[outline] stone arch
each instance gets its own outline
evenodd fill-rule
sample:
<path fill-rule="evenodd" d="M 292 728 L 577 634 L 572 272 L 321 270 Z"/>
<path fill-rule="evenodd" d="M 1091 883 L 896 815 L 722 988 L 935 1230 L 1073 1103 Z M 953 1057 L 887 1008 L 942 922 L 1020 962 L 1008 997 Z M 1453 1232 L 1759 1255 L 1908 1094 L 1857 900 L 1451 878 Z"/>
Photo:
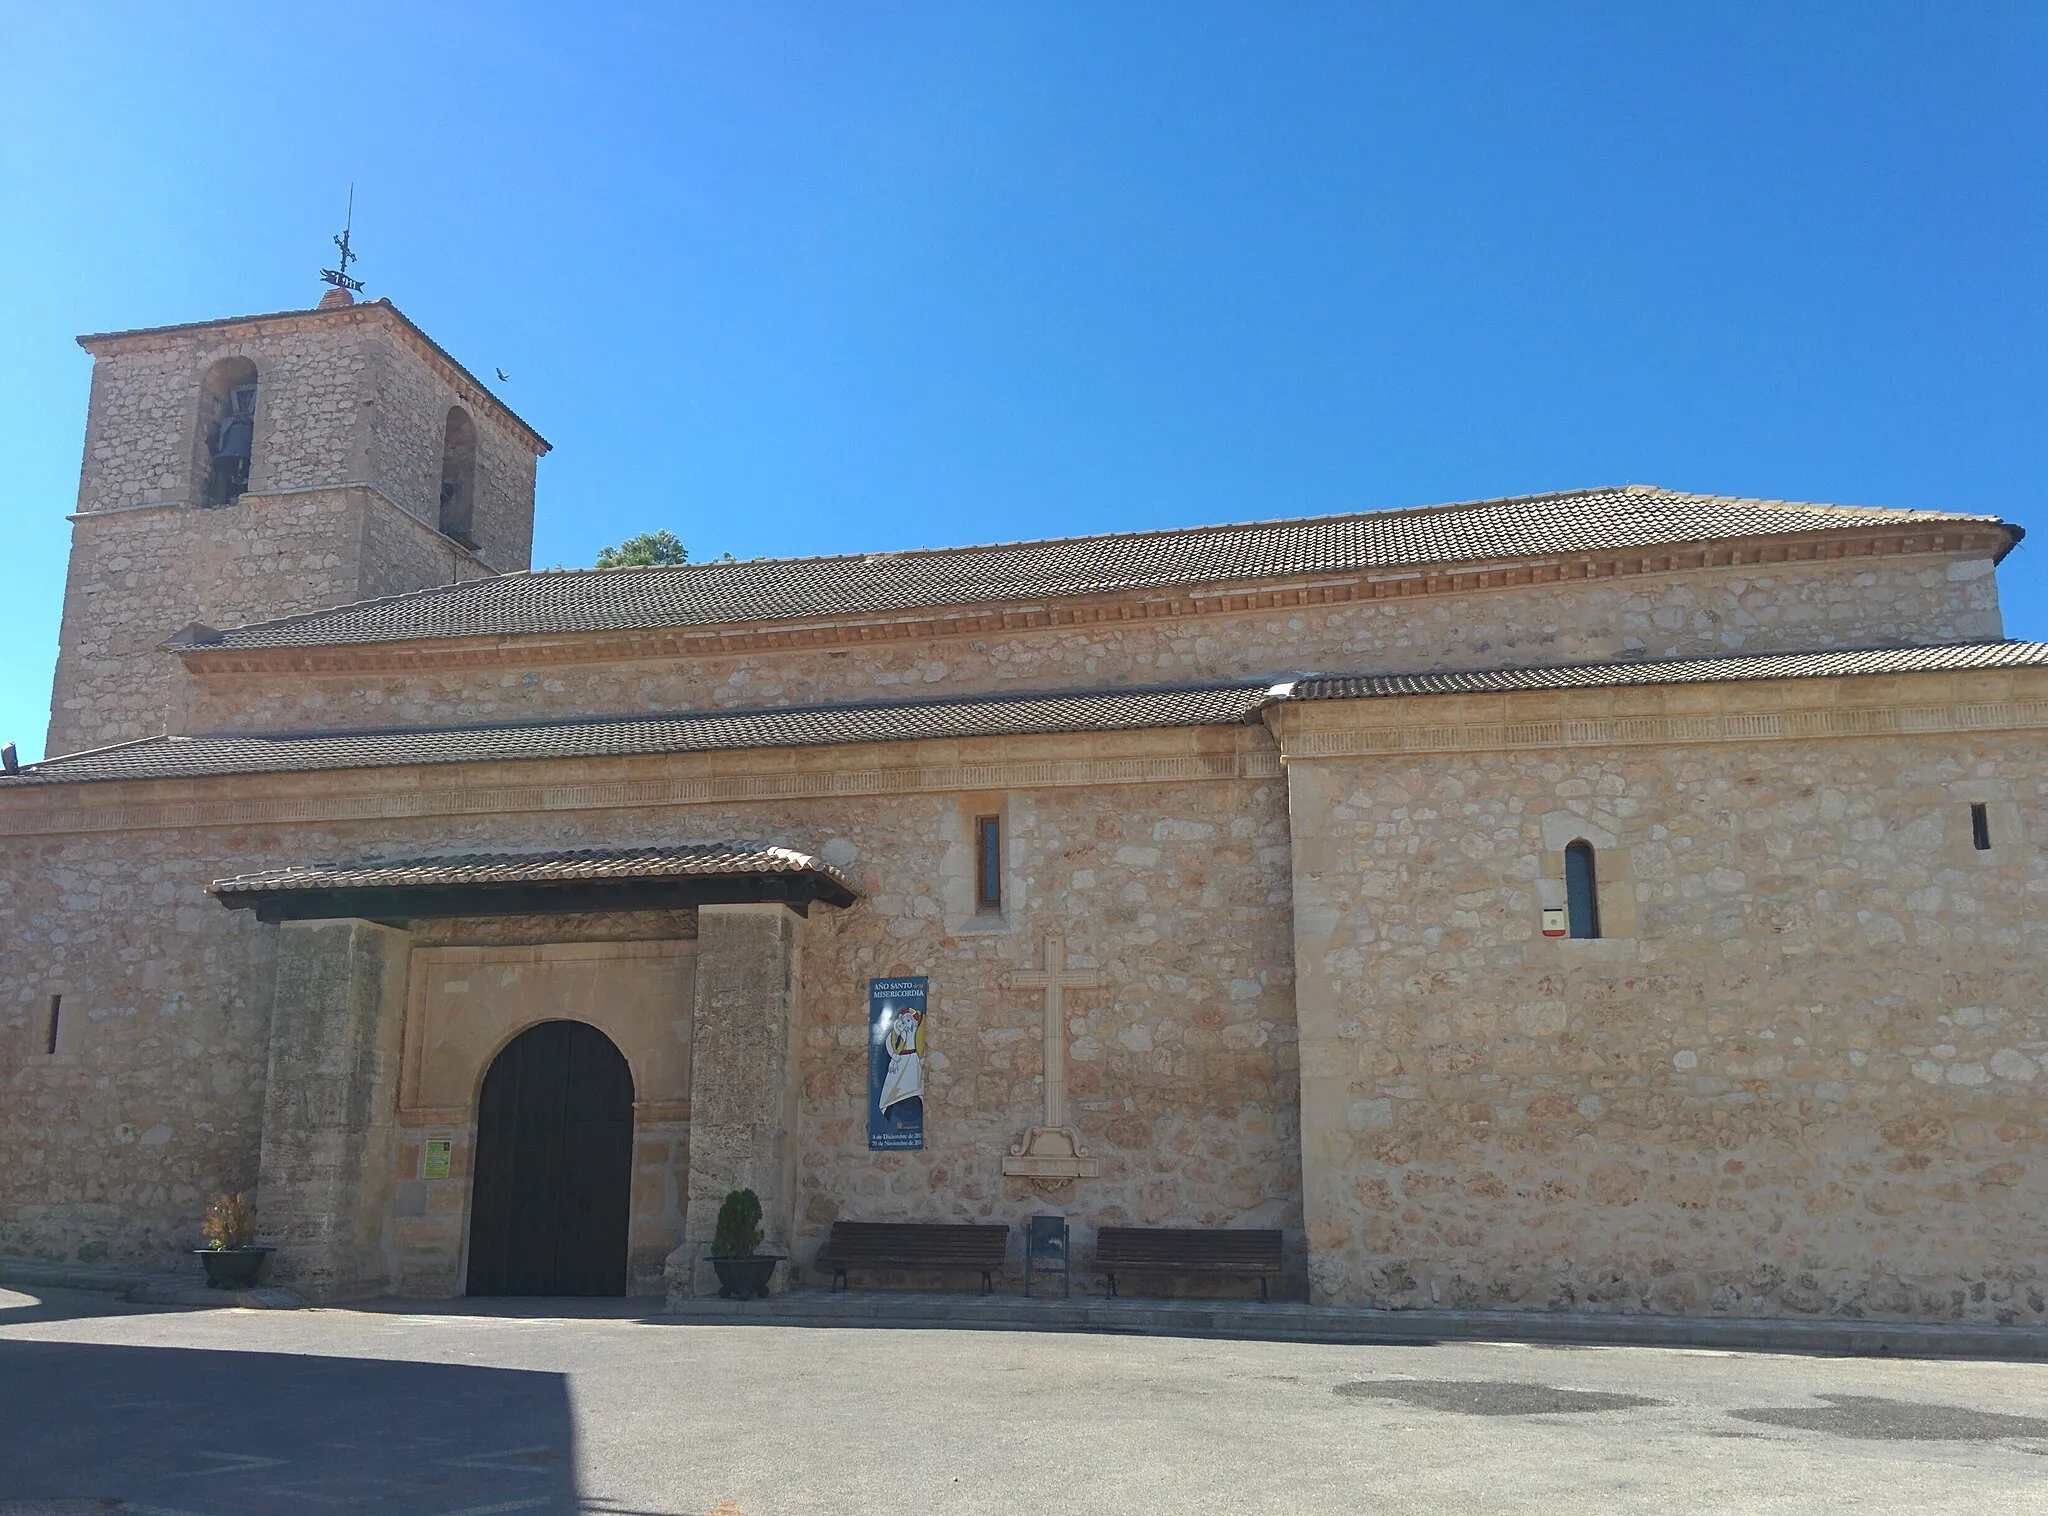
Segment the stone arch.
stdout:
<path fill-rule="evenodd" d="M 254 362 L 240 355 L 218 359 L 202 375 L 194 463 L 194 495 L 204 507 L 217 507 L 234 504 L 248 490 L 254 459 L 259 375 Z"/>
<path fill-rule="evenodd" d="M 470 414 L 460 406 L 453 406 L 447 413 L 444 424 L 444 441 L 438 499 L 439 503 L 438 529 L 445 535 L 468 546 L 474 546 L 472 537 L 477 441 L 476 428 Z"/>

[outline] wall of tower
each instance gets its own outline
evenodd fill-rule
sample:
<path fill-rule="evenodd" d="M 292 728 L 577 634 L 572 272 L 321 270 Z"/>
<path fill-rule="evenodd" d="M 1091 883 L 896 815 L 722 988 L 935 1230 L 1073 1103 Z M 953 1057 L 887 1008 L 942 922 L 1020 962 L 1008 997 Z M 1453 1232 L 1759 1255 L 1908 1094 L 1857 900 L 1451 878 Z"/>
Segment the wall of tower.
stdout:
<path fill-rule="evenodd" d="M 481 558 L 501 573 L 529 568 L 537 456 L 519 433 L 471 386 L 451 382 L 445 375 L 422 363 L 400 329 L 379 329 L 368 333 L 363 343 L 371 388 L 366 407 L 364 476 L 415 519 L 437 529 L 445 428 L 450 407 L 462 406 L 477 428 L 476 464 L 469 533 Z"/>
<path fill-rule="evenodd" d="M 52 755 L 163 732 L 183 706 L 184 673 L 160 644 L 194 621 L 224 627 L 482 577 L 529 563 L 536 442 L 387 306 L 371 305 L 84 339 L 96 358 L 47 747 Z M 225 359 L 253 369 L 257 392 L 247 492 L 230 505 L 208 506 L 208 378 Z M 467 409 L 478 434 L 470 550 L 438 531 L 443 433 L 451 406 Z"/>
<path fill-rule="evenodd" d="M 76 518 L 47 749 L 52 756 L 183 728 L 190 681 L 175 655 L 162 651 L 162 643 L 194 622 L 219 627 L 301 613 L 354 600 L 486 577 L 492 572 L 479 558 L 402 512 L 373 490 L 357 487 L 249 494 L 227 507 L 145 506 Z"/>

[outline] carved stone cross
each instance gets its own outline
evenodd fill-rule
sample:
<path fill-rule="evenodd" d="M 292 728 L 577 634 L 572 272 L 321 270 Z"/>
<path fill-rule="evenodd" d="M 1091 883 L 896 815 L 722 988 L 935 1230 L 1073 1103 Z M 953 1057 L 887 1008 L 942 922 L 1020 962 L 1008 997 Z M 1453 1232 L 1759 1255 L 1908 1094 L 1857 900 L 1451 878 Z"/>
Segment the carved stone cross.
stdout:
<path fill-rule="evenodd" d="M 1003 988 L 1040 990 L 1043 997 L 1044 1075 L 1043 1079 L 1044 1123 L 1028 1131 L 1023 1142 L 1003 1161 L 1004 1174 L 1056 1182 L 1098 1175 L 1100 1163 L 1081 1154 L 1076 1133 L 1067 1125 L 1065 1069 L 1067 1033 L 1062 993 L 1067 989 L 1098 988 L 1105 982 L 1097 972 L 1067 969 L 1063 938 L 1047 935 L 1043 951 L 1044 970 L 1013 971 L 1002 976 Z"/>

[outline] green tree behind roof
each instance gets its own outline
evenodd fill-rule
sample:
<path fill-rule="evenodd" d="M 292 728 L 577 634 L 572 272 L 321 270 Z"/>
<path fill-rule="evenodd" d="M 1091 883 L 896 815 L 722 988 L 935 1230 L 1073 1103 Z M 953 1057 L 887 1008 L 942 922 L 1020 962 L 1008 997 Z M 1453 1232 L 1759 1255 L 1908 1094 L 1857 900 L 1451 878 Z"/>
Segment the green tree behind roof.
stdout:
<path fill-rule="evenodd" d="M 670 530 L 660 530 L 634 536 L 617 545 L 604 547 L 597 556 L 596 567 L 601 569 L 627 567 L 679 565 L 688 562 L 688 549 Z"/>

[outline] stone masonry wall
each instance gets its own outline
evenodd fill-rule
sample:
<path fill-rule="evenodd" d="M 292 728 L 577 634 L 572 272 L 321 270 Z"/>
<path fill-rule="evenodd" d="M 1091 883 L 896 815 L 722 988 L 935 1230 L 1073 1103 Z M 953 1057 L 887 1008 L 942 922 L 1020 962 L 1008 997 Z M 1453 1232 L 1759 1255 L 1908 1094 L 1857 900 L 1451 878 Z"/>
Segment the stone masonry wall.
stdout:
<path fill-rule="evenodd" d="M 164 506 L 76 516 L 47 751 L 55 755 L 181 728 L 186 675 L 177 657 L 161 651 L 161 643 L 195 621 L 217 627 L 327 607 L 368 594 L 396 593 L 489 574 L 480 559 L 396 510 L 373 490 L 346 489 L 246 495 L 233 505 L 210 509 Z"/>
<path fill-rule="evenodd" d="M 1306 1211 L 1317 1300 L 1391 1308 L 1452 1306 L 2015 1321 L 2047 1320 L 2048 1018 L 2042 994 L 2048 969 L 2048 756 L 2040 732 L 1326 757 L 1347 722 L 1414 731 L 1499 721 L 1504 708 L 1410 700 L 1403 711 L 1318 706 L 1285 732 L 1296 843 L 1294 886 L 1304 1075 Z M 1562 847 L 1576 836 L 1596 841 L 1606 938 L 1554 941 L 1538 935 L 1542 880 L 1561 898 Z M 1510 712 L 1515 721 L 1624 713 L 1566 703 Z M 1970 803 L 1987 804 L 1993 848 L 1973 848 Z"/>
<path fill-rule="evenodd" d="M 182 719 L 182 673 L 157 645 L 192 621 L 225 627 L 478 577 L 529 562 L 535 462 L 526 440 L 494 409 L 416 352 L 387 313 L 368 306 L 98 342 L 47 750 L 57 753 L 153 734 Z M 222 358 L 246 359 L 257 369 L 258 399 L 249 492 L 232 506 L 201 508 L 206 469 L 200 392 L 207 372 Z M 449 406 L 464 401 L 478 423 L 477 555 L 437 532 L 442 429 Z"/>
<path fill-rule="evenodd" d="M 494 576 L 489 563 L 407 514 L 392 508 L 378 497 L 364 508 L 362 526 L 361 571 L 354 597 L 364 599 L 404 594 L 445 584 L 464 583 Z"/>
<path fill-rule="evenodd" d="M 195 620 L 214 625 L 336 604 L 352 596 L 358 577 L 361 541 L 360 507 L 347 491 L 246 495 L 234 505 L 210 510 L 172 505 L 79 515 L 74 522 L 47 749 L 52 756 L 164 732 L 184 681 L 182 666 L 160 645 Z"/>
<path fill-rule="evenodd" d="M 255 1190 L 277 933 L 210 901 L 203 890 L 238 857 L 277 845 L 274 833 L 227 828 L 219 832 L 0 838 L 0 1249 L 1 1254 L 169 1264 L 198 1240 L 198 1216 L 214 1193 Z M 61 994 L 59 1052 L 45 1053 L 51 996 Z"/>
<path fill-rule="evenodd" d="M 195 660 L 191 731 L 437 724 L 1013 691 L 1276 677 L 1307 670 L 1403 672 L 1985 640 L 2002 635 L 1995 578 L 1989 559 L 1927 555 L 1708 571 L 1265 612 L 1147 619 L 1141 595 L 1132 595 L 1135 617 L 1094 626 L 860 644 L 841 650 L 767 651 L 705 657 L 575 662 L 542 638 L 520 647 L 513 667 L 493 658 L 480 668 L 454 656 L 440 669 L 237 674 Z"/>
<path fill-rule="evenodd" d="M 248 359 L 258 375 L 257 416 L 249 488 L 260 493 L 367 483 L 429 527 L 437 527 L 445 420 L 451 406 L 463 405 L 477 425 L 478 449 L 473 531 L 486 561 L 500 572 L 524 569 L 530 560 L 535 455 L 528 437 L 505 417 L 488 393 L 474 388 L 428 358 L 391 315 L 375 304 L 97 341 L 78 507 L 84 513 L 148 504 L 197 504 L 205 473 L 200 388 L 207 371 L 222 358 Z"/>
<path fill-rule="evenodd" d="M 476 425 L 477 446 L 470 534 L 483 560 L 498 572 L 521 571 L 530 564 L 535 488 L 535 457 L 522 435 L 510 427 L 480 393 L 454 383 L 421 361 L 395 331 L 381 328 L 366 340 L 371 353 L 373 385 L 365 443 L 371 478 L 406 512 L 437 531 L 446 421 L 450 408 L 460 404 Z"/>
<path fill-rule="evenodd" d="M 327 775 L 0 792 L 0 1254 L 166 1261 L 192 1242 L 205 1198 L 255 1181 L 276 931 L 204 894 L 214 877 L 305 861 L 722 837 L 778 841 L 820 852 L 852 877 L 862 899 L 845 913 L 817 906 L 804 930 L 799 1256 L 809 1259 L 834 1215 L 1018 1218 L 1049 1206 L 1069 1212 L 1082 1239 L 1098 1221 L 1126 1219 L 1283 1225 L 1299 1253 L 1300 1222 L 1284 792 L 1264 732 L 1236 729 Z M 1039 966 L 1047 930 L 1066 936 L 1074 962 L 1099 965 L 1111 986 L 1069 995 L 1072 1116 L 1105 1173 L 1056 1195 L 1002 1180 L 1000 1158 L 1038 1118 L 1040 1041 L 1037 998 L 997 987 L 1003 970 Z M 866 977 L 900 970 L 931 974 L 934 994 L 932 1143 L 923 1154 L 868 1154 L 862 1125 Z M 980 919 L 971 907 L 969 821 L 993 807 L 1008 817 L 1012 854 L 1005 914 Z M 51 802 L 126 807 L 126 829 L 18 835 Z M 733 792 L 773 781 L 786 797 L 619 804 L 674 783 Z M 49 994 L 65 995 L 66 1051 L 53 1061 L 38 1051 Z M 209 826 L 134 807 L 226 806 Z M 998 787 L 963 794 L 958 775 Z"/>
<path fill-rule="evenodd" d="M 365 350 L 361 323 L 233 326 L 124 342 L 96 354 L 77 508 L 82 513 L 118 510 L 137 505 L 198 505 L 202 485 L 201 384 L 210 367 L 223 358 L 246 358 L 258 371 L 257 413 L 249 487 L 261 493 L 365 481 L 362 414 L 373 357 Z"/>
<path fill-rule="evenodd" d="M 867 826 L 843 829 L 830 851 L 869 893 L 856 912 L 816 915 L 805 943 L 804 1101 L 797 1257 L 814 1258 L 833 1219 L 1007 1222 L 1047 1209 L 1066 1213 L 1075 1233 L 1077 1277 L 1092 1260 L 1093 1230 L 1104 1223 L 1283 1227 L 1295 1271 L 1300 1261 L 1296 1056 L 1287 935 L 1287 846 L 1282 786 L 1272 779 L 1219 784 L 1030 790 L 976 800 L 934 795 L 897 802 Z M 1002 1159 L 1042 1117 L 1042 991 L 1001 987 L 1005 971 L 1042 968 L 1047 933 L 1065 938 L 1069 967 L 1101 971 L 1103 988 L 1067 990 L 1069 1117 L 1102 1174 L 1057 1188 L 1002 1176 Z M 867 1151 L 867 980 L 907 974 L 930 975 L 930 1069 L 922 1152 Z M 1000 809 L 1014 844 L 1003 914 L 978 920 L 967 908 L 972 874 L 971 817 Z"/>

